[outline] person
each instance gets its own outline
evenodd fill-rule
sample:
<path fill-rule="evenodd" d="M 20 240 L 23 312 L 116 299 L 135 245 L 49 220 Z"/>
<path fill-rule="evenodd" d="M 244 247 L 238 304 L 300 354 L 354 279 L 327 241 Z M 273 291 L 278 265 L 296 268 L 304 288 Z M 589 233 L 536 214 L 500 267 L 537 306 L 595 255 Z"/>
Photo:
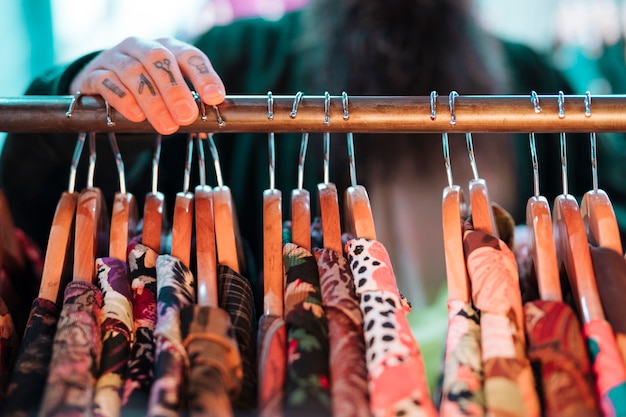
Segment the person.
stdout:
<path fill-rule="evenodd" d="M 428 95 L 433 89 L 445 95 L 453 89 L 462 94 L 529 94 L 533 89 L 540 94 L 572 93 L 566 80 L 541 55 L 522 45 L 504 41 L 482 30 L 472 15 L 471 1 L 445 0 L 383 0 L 355 1 L 313 0 L 308 6 L 274 21 L 252 18 L 213 28 L 191 45 L 171 38 L 152 40 L 130 38 L 109 49 L 89 54 L 66 66 L 54 68 L 33 81 L 26 94 L 63 95 L 80 93 L 101 95 L 127 119 L 137 122 L 148 120 L 165 139 L 160 164 L 159 188 L 165 195 L 170 209 L 176 192 L 182 191 L 185 141 L 175 132 L 198 118 L 198 110 L 190 92 L 192 87 L 207 106 L 221 104 L 226 94 L 290 94 L 346 91 L 350 95 Z M 445 305 L 436 302 L 445 298 L 445 267 L 441 231 L 441 190 L 447 185 L 439 135 L 390 134 L 384 135 L 357 134 L 356 157 L 359 181 L 368 188 L 379 240 L 387 246 L 401 290 L 413 304 L 417 322 L 438 317 L 445 331 Z M 10 134 L 0 160 L 0 180 L 17 223 L 44 248 L 57 199 L 65 188 L 75 137 L 67 134 Z M 226 183 L 232 189 L 242 232 L 260 269 L 262 255 L 262 190 L 268 187 L 267 142 L 251 132 L 233 135 L 217 133 L 216 139 Z M 526 137 L 501 134 L 474 134 L 474 146 L 481 177 L 486 179 L 491 197 L 523 223 L 525 202 L 532 193 L 532 175 Z M 141 205 L 150 185 L 152 147 L 155 135 L 116 135 L 127 167 L 127 186 Z M 299 141 L 293 134 L 276 135 L 276 187 L 286 194 L 296 186 Z M 560 193 L 558 138 L 538 136 L 538 151 L 542 172 L 542 191 L 550 199 Z M 570 191 L 581 194 L 590 188 L 588 141 L 569 140 Z M 117 171 L 106 141 L 99 141 L 95 184 L 111 199 L 117 187 Z M 463 135 L 451 135 L 450 149 L 455 182 L 464 185 L 472 177 Z M 332 135 L 331 178 L 342 191 L 348 186 L 347 155 L 342 135 Z M 620 170 L 607 156 L 602 161 L 613 168 L 600 170 L 601 182 L 616 206 L 622 208 L 626 196 L 619 182 Z M 313 192 L 322 172 L 320 141 L 312 139 L 307 158 L 305 186 Z M 427 307 L 437 305 L 437 316 L 425 314 Z M 81 162 L 79 178 L 85 178 L 85 164 Z M 284 202 L 285 218 L 289 218 L 288 204 Z M 427 323 L 432 330 L 438 323 Z"/>

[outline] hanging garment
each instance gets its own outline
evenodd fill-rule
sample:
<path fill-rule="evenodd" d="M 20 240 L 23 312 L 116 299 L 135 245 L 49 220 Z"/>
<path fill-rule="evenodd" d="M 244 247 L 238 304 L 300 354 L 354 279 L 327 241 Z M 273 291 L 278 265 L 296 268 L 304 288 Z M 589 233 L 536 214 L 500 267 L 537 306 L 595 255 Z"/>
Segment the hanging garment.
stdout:
<path fill-rule="evenodd" d="M 484 373 L 484 389 L 487 414 L 513 416 L 540 416 L 540 407 L 531 367 L 525 352 L 524 320 L 516 261 L 514 255 L 504 242 L 488 234 L 469 229 L 464 232 L 464 249 L 467 267 L 471 282 L 473 304 L 481 312 L 480 321 L 482 354 Z"/>
<path fill-rule="evenodd" d="M 163 417 L 172 416 L 178 416 L 184 405 L 183 399 L 184 379 L 188 369 L 188 359 L 182 339 L 179 313 L 181 309 L 195 303 L 194 277 L 187 267 L 178 259 L 169 255 L 160 255 L 157 259 L 157 320 L 154 334 L 155 338 L 155 367 L 154 380 L 151 389 L 147 415 Z"/>
<path fill-rule="evenodd" d="M 59 310 L 57 304 L 42 298 L 36 298 L 33 303 L 14 369 L 11 375 L 4 403 L 1 409 L 0 416 L 5 417 L 19 417 L 33 415 L 38 410 L 48 375 L 48 369 L 50 362 L 54 337 L 59 316 Z"/>
<path fill-rule="evenodd" d="M 331 402 L 330 391 L 328 330 L 326 316 L 322 305 L 317 264 L 312 254 L 308 251 L 294 244 L 288 243 L 283 246 L 283 262 L 286 276 L 285 285 L 285 321 L 287 333 L 287 373 L 284 412 L 285 416 L 331 416 Z"/>
<path fill-rule="evenodd" d="M 404 306 L 400 296 L 388 254 L 383 245 L 376 241 L 360 238 L 348 241 L 346 251 L 356 287 L 356 293 L 360 300 L 360 307 L 364 316 L 364 331 L 371 411 L 374 416 L 417 415 L 436 416 L 437 412 L 430 398 L 423 361 L 418 343 L 413 336 L 406 316 L 407 310 Z"/>
<path fill-rule="evenodd" d="M 446 340 L 446 348 L 443 369 L 442 394 L 440 408 L 441 417 L 456 416 L 481 416 L 485 414 L 485 403 L 483 387 L 483 368 L 481 355 L 480 322 L 479 315 L 475 309 L 469 304 L 459 300 L 448 300 L 448 328 Z"/>
<path fill-rule="evenodd" d="M 249 281 L 227 266 L 218 265 L 218 298 L 220 307 L 229 314 L 235 334 L 243 370 L 243 384 L 238 395 L 233 399 L 233 408 L 237 410 L 255 410 L 257 403 L 257 383 L 256 336 L 256 317 L 252 287 Z"/>
<path fill-rule="evenodd" d="M 591 417 L 600 415 L 595 395 L 595 383 L 590 362 L 578 319 L 570 307 L 563 302 L 555 301 L 538 300 L 525 303 L 524 311 L 528 341 L 528 356 L 540 379 L 541 395 L 543 407 L 543 416 L 548 417 L 587 416 Z"/>
<path fill-rule="evenodd" d="M 154 330 L 156 322 L 156 296 L 157 292 L 156 275 L 156 263 L 158 254 L 147 246 L 140 244 L 136 244 L 129 254 L 129 265 L 132 282 L 133 301 L 134 339 L 127 367 L 123 390 L 122 408 L 123 412 L 134 412 L 147 409 L 149 396 L 154 376 L 154 360 L 155 356 L 154 335 Z"/>
<path fill-rule="evenodd" d="M 48 377 L 39 416 L 43 417 L 62 416 L 91 416 L 93 411 L 93 398 L 96 379 L 96 373 L 99 366 L 102 345 L 99 318 L 102 305 L 102 296 L 100 290 L 90 282 L 82 281 L 71 281 L 67 286 L 64 292 L 64 300 L 53 342 L 53 348 Z"/>
<path fill-rule="evenodd" d="M 8 387 L 10 375 L 14 367 L 20 345 L 19 338 L 14 325 L 12 316 L 2 297 L 0 297 L 0 409 L 4 403 L 4 398 Z"/>
<path fill-rule="evenodd" d="M 233 415 L 230 398 L 235 398 L 241 391 L 243 374 L 242 365 L 231 319 L 227 312 L 221 309 L 207 306 L 191 305 L 181 309 L 182 335 L 189 359 L 189 378 L 186 392 L 189 412 L 191 416 L 222 416 L 227 417 Z"/>
<path fill-rule="evenodd" d="M 287 338 L 285 322 L 282 317 L 271 315 L 263 315 L 259 321 L 258 344 L 258 413 L 260 417 L 282 417 L 287 367 Z"/>
<path fill-rule="evenodd" d="M 612 326 L 622 359 L 626 364 L 626 314 L 624 314 L 624 300 L 626 300 L 626 259 L 620 254 L 609 248 L 601 247 L 590 245 L 590 250 L 594 272 L 596 277 L 596 282 L 606 319 Z"/>
<path fill-rule="evenodd" d="M 133 336 L 133 322 L 130 279 L 127 263 L 120 259 L 110 258 L 96 258 L 97 278 L 103 298 L 103 304 L 100 319 L 102 335 L 102 351 L 99 374 L 97 380 L 94 401 L 94 417 L 115 417 L 120 416 L 123 381 L 127 368 Z"/>
<path fill-rule="evenodd" d="M 354 282 L 346 259 L 335 251 L 328 249 L 315 249 L 313 253 L 317 262 L 323 306 L 325 311 L 328 323 L 329 345 L 330 385 L 333 415 L 349 417 L 371 417 L 367 380 L 367 368 L 365 358 L 365 345 L 363 331 L 363 317 L 354 288 Z"/>

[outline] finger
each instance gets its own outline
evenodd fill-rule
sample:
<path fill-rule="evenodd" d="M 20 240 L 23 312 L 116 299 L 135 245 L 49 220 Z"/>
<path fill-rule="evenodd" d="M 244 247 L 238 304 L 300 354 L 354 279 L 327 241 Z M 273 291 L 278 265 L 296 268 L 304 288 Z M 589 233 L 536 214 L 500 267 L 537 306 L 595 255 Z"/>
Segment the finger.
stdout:
<path fill-rule="evenodd" d="M 204 102 L 209 105 L 217 105 L 223 102 L 225 97 L 225 88 L 221 79 L 213 67 L 208 57 L 196 47 L 172 38 L 168 38 L 160 40 L 175 56 L 182 72 L 192 84 Z"/>
<path fill-rule="evenodd" d="M 141 63 L 145 72 L 140 78 L 139 86 L 147 86 L 147 79 L 153 81 L 154 91 L 149 91 L 161 97 L 172 118 L 182 125 L 190 124 L 197 119 L 199 111 L 189 88 L 186 83 L 173 53 L 158 42 L 147 43 L 138 55 L 136 45 L 130 43 L 122 42 L 120 46 L 120 52 L 136 59 Z"/>

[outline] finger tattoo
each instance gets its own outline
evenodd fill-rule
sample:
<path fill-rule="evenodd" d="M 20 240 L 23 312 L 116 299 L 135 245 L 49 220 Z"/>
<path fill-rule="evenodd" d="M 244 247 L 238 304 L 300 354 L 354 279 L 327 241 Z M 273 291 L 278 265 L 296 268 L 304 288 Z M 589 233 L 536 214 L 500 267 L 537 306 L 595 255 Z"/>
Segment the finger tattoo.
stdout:
<path fill-rule="evenodd" d="M 142 73 L 140 76 L 140 80 L 139 91 L 138 89 L 139 94 L 142 94 L 144 87 L 147 87 L 150 91 L 150 93 L 154 96 L 156 96 L 156 91 L 149 79 Z"/>
<path fill-rule="evenodd" d="M 108 89 L 111 91 L 120 98 L 123 98 L 126 94 L 126 92 L 119 87 L 116 83 L 107 78 L 106 77 L 103 81 L 103 85 Z"/>
<path fill-rule="evenodd" d="M 193 55 L 195 56 L 191 56 L 188 60 L 188 63 L 197 69 L 200 74 L 204 74 L 209 73 L 209 70 L 204 59 L 197 55 Z"/>
<path fill-rule="evenodd" d="M 168 74 L 171 85 L 175 85 L 177 84 L 173 74 L 170 70 L 170 63 L 171 63 L 169 59 L 165 58 L 165 59 L 157 61 L 154 63 L 155 67 L 166 72 Z"/>

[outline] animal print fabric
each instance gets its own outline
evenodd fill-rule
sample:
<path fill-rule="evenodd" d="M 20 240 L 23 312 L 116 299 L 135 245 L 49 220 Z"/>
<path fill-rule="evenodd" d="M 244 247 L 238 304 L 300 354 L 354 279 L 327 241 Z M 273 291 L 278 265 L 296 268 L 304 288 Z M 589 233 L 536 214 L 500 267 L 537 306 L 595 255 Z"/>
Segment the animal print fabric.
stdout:
<path fill-rule="evenodd" d="M 446 340 L 446 346 L 443 369 L 442 394 L 439 412 L 442 417 L 465 416 L 483 416 L 485 412 L 485 403 L 483 387 L 483 368 L 481 356 L 481 348 L 479 314 L 471 305 L 459 300 L 448 300 L 448 328 Z"/>
<path fill-rule="evenodd" d="M 367 370 L 365 358 L 365 345 L 363 331 L 363 315 L 359 307 L 359 303 L 355 293 L 353 279 L 347 261 L 341 254 L 329 249 L 317 249 L 313 251 L 318 267 L 323 306 L 326 313 L 328 324 L 330 355 L 330 384 L 333 416 L 366 417 L 371 416 L 367 383 Z"/>
<path fill-rule="evenodd" d="M 419 347 L 411 331 L 396 283 L 388 253 L 382 244 L 374 240 L 358 238 L 349 241 L 346 246 L 349 264 L 354 278 L 356 293 L 360 300 L 360 307 L 364 317 L 364 334 L 366 346 L 366 360 L 368 372 L 368 383 L 372 416 L 388 417 L 402 415 L 436 416 L 437 412 L 430 397 L 423 361 Z"/>
<path fill-rule="evenodd" d="M 523 416 L 536 417 L 540 416 L 540 405 L 531 366 L 526 354 L 526 349 L 523 312 L 516 260 L 512 252 L 504 242 L 488 234 L 468 228 L 464 234 L 464 250 L 468 272 L 471 282 L 473 305 L 481 312 L 480 321 L 485 400 L 488 415 L 499 416 Z"/>
<path fill-rule="evenodd" d="M 195 297 L 194 277 L 188 268 L 178 259 L 170 255 L 160 255 L 157 259 L 156 267 L 157 271 L 157 320 L 154 334 L 156 347 L 155 368 L 154 381 L 151 388 L 147 416 L 172 417 L 178 416 L 184 406 L 183 388 L 189 365 L 181 334 L 180 311 L 184 308 L 194 303 Z"/>
<path fill-rule="evenodd" d="M 285 284 L 285 319 L 288 346 L 286 390 L 284 408 L 284 416 L 331 416 L 328 325 L 321 298 L 317 265 L 314 257 L 310 252 L 294 244 L 289 243 L 283 246 L 283 261 L 286 275 Z"/>
<path fill-rule="evenodd" d="M 595 394 L 594 377 L 578 319 L 570 307 L 563 302 L 539 300 L 525 303 L 524 310 L 528 343 L 528 357 L 541 378 L 543 413 L 543 417 L 600 416 Z"/>
<path fill-rule="evenodd" d="M 287 357 L 287 339 L 285 323 L 282 317 L 271 315 L 264 315 L 259 319 L 258 345 L 258 416 L 263 417 L 283 417 L 283 404 L 286 379 Z"/>
<path fill-rule="evenodd" d="M 133 322 L 130 278 L 127 264 L 119 259 L 111 258 L 96 258 L 97 279 L 103 298 L 102 313 L 100 317 L 100 323 L 102 334 L 102 353 L 94 400 L 94 417 L 116 417 L 120 415 L 121 407 L 121 391 L 129 357 L 133 336 Z"/>

